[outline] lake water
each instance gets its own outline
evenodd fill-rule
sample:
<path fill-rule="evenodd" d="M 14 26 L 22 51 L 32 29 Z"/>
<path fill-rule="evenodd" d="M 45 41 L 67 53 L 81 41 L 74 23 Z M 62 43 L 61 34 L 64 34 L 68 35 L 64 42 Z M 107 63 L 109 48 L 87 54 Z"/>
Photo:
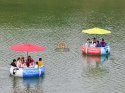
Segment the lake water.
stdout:
<path fill-rule="evenodd" d="M 125 34 L 125 11 L 124 0 L 78 0 L 33 0 L 35 1 L 27 0 L 0 0 L 0 61 L 0 93 L 124 93 L 125 91 L 125 48 L 124 50 L 125 42 L 125 38 L 124 40 Z M 23 78 L 13 77 L 9 75 L 9 69 L 11 61 L 19 56 L 25 56 L 26 58 L 26 53 L 16 52 L 9 50 L 9 47 L 14 44 L 19 44 L 22 43 L 31 43 L 47 47 L 47 50 L 41 53 L 29 53 L 36 61 L 40 57 L 42 57 L 45 63 L 46 71 L 44 77 L 24 79 Z M 104 38 L 108 42 L 110 43 L 111 48 L 111 52 L 110 56 L 102 57 L 102 62 L 100 57 L 89 57 L 82 54 L 81 47 L 88 37 L 90 38 L 95 37 L 90 35 L 84 34 L 82 32 L 83 29 L 87 29 L 97 27 L 113 31 L 110 35 L 99 35 L 98 39 Z M 66 42 L 70 51 L 66 52 L 59 52 L 55 51 L 59 42 L 63 41 Z"/>

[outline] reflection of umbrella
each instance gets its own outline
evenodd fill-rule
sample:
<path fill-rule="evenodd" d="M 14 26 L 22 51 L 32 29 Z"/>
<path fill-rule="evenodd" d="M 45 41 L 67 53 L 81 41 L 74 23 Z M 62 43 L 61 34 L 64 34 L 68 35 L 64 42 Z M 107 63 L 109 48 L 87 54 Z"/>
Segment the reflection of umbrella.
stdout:
<path fill-rule="evenodd" d="M 93 34 L 108 34 L 112 32 L 110 31 L 98 28 L 93 28 L 91 29 L 81 31 L 84 33 Z"/>
<path fill-rule="evenodd" d="M 9 48 L 12 50 L 19 52 L 28 52 L 26 53 L 31 52 L 38 52 L 43 51 L 47 48 L 44 47 L 32 44 L 19 44 L 17 45 L 13 45 Z"/>

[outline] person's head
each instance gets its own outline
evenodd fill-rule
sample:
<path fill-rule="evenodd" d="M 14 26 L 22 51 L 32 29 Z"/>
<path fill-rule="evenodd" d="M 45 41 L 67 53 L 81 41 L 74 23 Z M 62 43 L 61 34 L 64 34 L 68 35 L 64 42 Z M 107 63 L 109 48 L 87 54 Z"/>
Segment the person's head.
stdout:
<path fill-rule="evenodd" d="M 88 41 L 90 41 L 89 37 L 87 40 Z"/>
<path fill-rule="evenodd" d="M 31 56 L 28 56 L 28 59 L 31 59 Z"/>
<path fill-rule="evenodd" d="M 94 40 L 96 40 L 95 36 L 93 39 Z"/>
<path fill-rule="evenodd" d="M 96 42 L 99 43 L 99 41 Z"/>
<path fill-rule="evenodd" d="M 38 65 L 38 62 L 36 62 L 36 65 Z"/>
<path fill-rule="evenodd" d="M 19 58 L 18 56 L 17 61 L 20 60 L 20 56 Z"/>
<path fill-rule="evenodd" d="M 21 63 L 24 63 L 24 57 L 21 57 Z"/>
<path fill-rule="evenodd" d="M 21 57 L 21 60 L 24 60 L 24 57 Z"/>
<path fill-rule="evenodd" d="M 16 59 L 13 59 L 13 62 L 16 62 Z"/>
<path fill-rule="evenodd" d="M 103 41 L 104 41 L 103 37 L 102 40 Z"/>
<path fill-rule="evenodd" d="M 39 58 L 39 61 L 42 61 L 42 58 Z"/>

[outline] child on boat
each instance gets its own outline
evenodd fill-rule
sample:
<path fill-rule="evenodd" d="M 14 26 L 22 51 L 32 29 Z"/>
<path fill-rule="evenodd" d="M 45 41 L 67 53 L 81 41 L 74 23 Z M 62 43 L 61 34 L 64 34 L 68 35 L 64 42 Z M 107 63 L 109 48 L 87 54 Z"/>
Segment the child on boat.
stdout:
<path fill-rule="evenodd" d="M 38 63 L 37 61 L 34 67 L 34 68 L 38 68 Z"/>
<path fill-rule="evenodd" d="M 97 47 L 101 47 L 101 45 L 99 41 L 97 41 L 96 46 Z"/>
<path fill-rule="evenodd" d="M 10 65 L 14 67 L 18 67 L 16 65 L 16 59 L 13 59 L 13 61 Z"/>
<path fill-rule="evenodd" d="M 38 65 L 38 67 L 40 67 L 44 65 L 44 61 L 43 63 L 42 58 L 39 58 Z"/>

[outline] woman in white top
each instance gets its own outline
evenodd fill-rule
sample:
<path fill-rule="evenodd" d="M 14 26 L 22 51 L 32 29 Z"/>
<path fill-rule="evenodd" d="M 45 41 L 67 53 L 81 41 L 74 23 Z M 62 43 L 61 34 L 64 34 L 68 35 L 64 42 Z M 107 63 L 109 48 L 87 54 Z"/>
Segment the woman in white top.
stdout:
<path fill-rule="evenodd" d="M 26 62 L 24 58 L 25 57 L 21 57 L 21 67 L 23 68 L 28 66 L 26 66 Z"/>
<path fill-rule="evenodd" d="M 17 59 L 17 64 L 16 64 L 19 69 L 21 66 L 21 58 L 19 56 Z"/>
<path fill-rule="evenodd" d="M 94 47 L 92 48 L 96 47 L 96 43 L 94 41 L 93 44 L 92 43 L 90 47 Z"/>
<path fill-rule="evenodd" d="M 86 44 L 85 42 L 85 47 L 90 47 L 90 45 L 91 43 L 89 38 L 88 37 Z"/>

